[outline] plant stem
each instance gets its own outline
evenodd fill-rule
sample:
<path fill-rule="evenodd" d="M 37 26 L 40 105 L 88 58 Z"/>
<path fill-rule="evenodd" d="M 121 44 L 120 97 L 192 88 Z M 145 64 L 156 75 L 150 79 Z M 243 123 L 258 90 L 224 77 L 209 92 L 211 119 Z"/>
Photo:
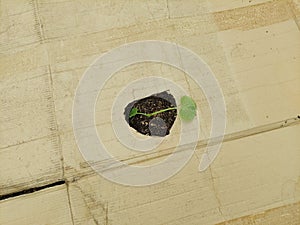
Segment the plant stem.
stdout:
<path fill-rule="evenodd" d="M 149 114 L 143 113 L 138 112 L 137 114 L 142 115 L 149 117 L 153 116 L 160 113 L 172 110 L 177 109 L 177 107 L 173 107 L 171 108 L 163 109 Z"/>

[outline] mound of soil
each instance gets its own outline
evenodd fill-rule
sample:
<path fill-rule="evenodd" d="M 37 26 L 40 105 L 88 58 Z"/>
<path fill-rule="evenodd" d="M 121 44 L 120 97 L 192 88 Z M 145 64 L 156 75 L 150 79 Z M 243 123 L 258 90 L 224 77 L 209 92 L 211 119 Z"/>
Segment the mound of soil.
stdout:
<path fill-rule="evenodd" d="M 125 118 L 130 127 L 134 128 L 138 132 L 144 135 L 153 136 L 158 136 L 162 137 L 168 135 L 176 119 L 177 115 L 177 109 L 175 109 L 159 113 L 150 117 L 143 115 L 138 114 L 130 118 L 129 119 L 129 114 L 132 108 L 137 108 L 138 112 L 145 113 L 149 114 L 161 110 L 173 107 L 176 107 L 176 102 L 174 97 L 167 91 L 163 91 L 165 92 L 158 93 L 132 102 L 127 105 L 124 112 Z"/>

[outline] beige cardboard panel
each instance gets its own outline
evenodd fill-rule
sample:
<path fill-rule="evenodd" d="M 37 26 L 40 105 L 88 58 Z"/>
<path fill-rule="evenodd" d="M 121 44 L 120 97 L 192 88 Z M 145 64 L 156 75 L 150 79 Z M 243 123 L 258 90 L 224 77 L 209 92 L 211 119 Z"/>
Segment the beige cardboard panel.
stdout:
<path fill-rule="evenodd" d="M 43 137 L 51 135 L 55 127 L 55 118 L 52 99 L 49 74 L 45 74 L 40 76 L 22 81 L 13 83 L 9 85 L 1 86 L 1 95 L 5 96 L 2 100 L 0 133 L 1 131 L 1 142 L 0 147 L 3 148 L 10 146 L 16 145 Z"/>
<path fill-rule="evenodd" d="M 289 1 L 285 1 L 257 0 L 253 1 L 253 0 L 244 1 L 232 0 L 226 0 L 222 1 L 214 0 L 207 1 L 203 0 L 187 0 L 184 5 L 180 0 L 173 0 L 168 2 L 168 7 L 170 14 L 170 18 L 174 18 L 191 17 L 198 16 L 203 14 L 209 12 L 225 14 L 230 15 L 230 12 L 232 12 L 236 15 L 240 12 L 250 12 L 255 13 L 255 11 L 264 10 L 268 10 L 271 8 L 275 9 L 275 14 L 280 15 L 280 8 Z M 239 21 L 230 21 L 233 23 Z M 255 14 L 256 17 L 260 15 Z M 269 15 L 263 15 L 266 17 Z M 274 19 L 270 21 L 271 23 Z"/>
<path fill-rule="evenodd" d="M 300 202 L 293 204 L 273 209 L 267 210 L 257 214 L 247 216 L 217 224 L 220 225 L 240 225 L 247 224 L 264 225 L 268 224 L 293 225 L 298 225 L 300 222 L 300 214 L 299 210 L 300 206 Z"/>
<path fill-rule="evenodd" d="M 300 125 L 290 127 L 230 142 L 225 143 L 219 155 L 214 163 L 211 169 L 219 199 L 222 204 L 221 209 L 224 215 L 242 215 L 246 213 L 250 214 L 258 212 L 263 208 L 271 204 L 275 207 L 298 201 L 300 196 L 299 187 L 300 167 L 299 140 L 297 137 L 300 131 Z"/>
<path fill-rule="evenodd" d="M 63 0 L 47 1 L 13 1 L 5 0 L 0 2 L 0 90 L 2 98 L 0 112 L 0 157 L 1 161 L 0 192 L 4 194 L 49 183 L 62 178 L 61 159 L 61 147 L 63 151 L 65 176 L 70 182 L 70 201 L 76 224 L 212 224 L 257 213 L 299 201 L 300 196 L 299 179 L 299 125 L 259 135 L 225 143 L 220 154 L 209 171 L 198 173 L 198 158 L 205 149 L 199 149 L 197 154 L 181 172 L 164 183 L 144 188 L 132 188 L 113 184 L 96 175 L 82 158 L 74 140 L 71 119 L 73 99 L 76 87 L 86 68 L 100 55 L 122 44 L 145 39 L 172 41 L 187 47 L 201 56 L 213 70 L 224 91 L 228 114 L 227 133 L 237 132 L 297 116 L 299 112 L 298 102 L 300 98 L 299 64 L 299 1 L 191 1 L 183 4 L 179 1 L 133 1 L 129 2 L 82 0 L 68 2 Z M 129 158 L 137 156 L 120 149 L 109 126 L 109 109 L 117 90 L 132 80 L 149 74 L 163 74 L 185 87 L 198 102 L 201 121 L 202 140 L 208 137 L 210 126 L 210 111 L 203 94 L 188 77 L 177 71 L 156 65 L 144 66 L 125 69 L 121 80 L 115 77 L 108 82 L 97 106 L 97 127 L 118 157 Z M 66 189 L 50 190 L 2 201 L 0 207 L 0 224 L 72 224 Z M 240 223 L 277 224 L 269 216 L 263 217 L 243 217 Z M 279 211 L 283 214 L 278 221 L 282 221 L 288 213 L 297 216 L 297 205 L 287 211 Z M 298 224 L 298 220 L 285 219 L 284 224 Z M 177 143 L 169 138 L 164 149 Z M 158 151 L 156 160 L 163 160 L 163 154 Z M 140 157 L 148 164 L 153 162 L 146 157 Z M 32 213 L 28 216 L 29 207 Z"/>
<path fill-rule="evenodd" d="M 72 183 L 70 189 L 77 189 L 81 193 L 81 197 L 77 194 L 71 196 L 73 203 L 81 198 L 88 203 L 88 207 L 92 207 L 91 214 L 98 218 L 102 218 L 102 214 L 95 214 L 105 210 L 109 224 L 212 224 L 261 212 L 266 210 L 283 206 L 300 201 L 299 179 L 300 175 L 300 153 L 299 149 L 300 143 L 297 137 L 300 132 L 300 125 L 294 126 L 237 140 L 224 143 L 218 157 L 210 169 L 202 173 L 198 172 L 199 161 L 195 156 L 178 174 L 162 183 L 146 187 L 128 187 L 112 183 L 97 175 L 90 175 Z M 85 212 L 80 204 L 79 211 Z"/>
<path fill-rule="evenodd" d="M 231 0 L 219 1 L 215 0 L 207 1 L 187 0 L 185 5 L 178 0 L 173 1 L 168 1 L 168 7 L 170 14 L 170 18 L 182 18 L 186 17 L 191 20 L 194 17 L 199 17 L 198 20 L 205 14 L 209 12 L 211 17 L 213 17 L 220 30 L 226 30 L 235 28 L 245 30 L 273 24 L 297 17 L 300 15 L 300 13 L 297 1 L 285 0 L 287 1 L 278 0 L 272 1 L 268 0 L 244 1 Z"/>
<path fill-rule="evenodd" d="M 288 5 L 288 1 L 282 1 L 272 1 L 247 7 L 244 7 L 236 9 L 219 12 L 213 14 L 215 21 L 221 30 L 234 29 L 249 30 L 251 29 L 265 26 L 282 22 L 294 18 L 291 12 L 291 8 Z"/>
<path fill-rule="evenodd" d="M 13 54 L 4 54 L 0 56 L 0 78 L 1 82 L 0 89 L 1 95 L 0 124 L 0 148 L 3 148 L 19 144 L 42 137 L 51 135 L 55 128 L 54 113 L 52 94 L 51 80 L 47 57 L 47 53 L 42 45 L 38 47 L 32 47 L 29 49 L 19 51 Z"/>
<path fill-rule="evenodd" d="M 0 152 L 1 170 L 0 181 L 1 187 L 0 193 L 5 194 L 22 190 L 28 188 L 50 183 L 62 178 L 61 153 L 59 146 L 59 138 L 56 133 L 56 122 L 55 113 L 52 95 L 52 89 L 50 71 L 48 64 L 46 48 L 41 46 L 24 49 L 18 49 L 13 54 L 8 52 L 0 56 L 0 78 L 1 82 L 0 87 L 1 98 L 0 117 Z"/>
<path fill-rule="evenodd" d="M 88 224 L 86 225 L 108 224 L 107 215 L 108 215 L 107 206 L 102 200 L 102 195 L 106 193 L 100 192 L 94 192 L 93 188 L 89 184 L 85 186 L 85 189 L 83 189 L 79 186 L 70 184 L 69 190 L 70 198 L 70 202 L 72 211 L 73 219 L 73 224 L 75 225 Z"/>
<path fill-rule="evenodd" d="M 239 31 L 233 30 L 221 32 L 219 34 L 219 38 L 222 42 L 229 65 L 234 73 L 241 73 L 247 71 L 277 64 L 281 62 L 295 62 L 299 56 L 299 41 L 300 33 L 297 29 L 297 27 L 293 20 L 289 20 L 284 22 L 247 31 Z M 280 77 L 276 76 L 273 80 Z M 253 68 L 255 64 L 257 68 Z"/>
<path fill-rule="evenodd" d="M 298 104 L 294 103 L 300 100 L 300 81 L 299 77 L 300 67 L 300 32 L 296 30 L 297 28 L 294 21 L 290 20 L 282 23 L 249 31 L 231 31 L 220 33 L 220 38 L 223 42 L 224 50 L 231 70 L 239 91 L 241 100 L 243 101 L 246 111 L 250 118 L 251 122 L 254 126 L 264 123 L 268 123 L 278 121 L 282 118 L 289 118 L 298 115 L 300 109 Z M 252 36 L 251 41 L 249 36 Z"/>
<path fill-rule="evenodd" d="M 51 63 L 53 64 L 52 68 L 55 72 L 56 67 L 62 65 L 67 65 L 67 68 L 73 73 L 73 68 L 78 66 L 78 64 L 82 64 L 83 69 L 79 69 L 76 75 L 77 78 L 74 80 L 70 77 L 73 75 L 63 76 L 64 72 L 60 73 L 57 80 L 54 74 L 54 89 L 59 91 L 54 93 L 57 98 L 56 103 L 58 122 L 58 124 L 62 124 L 66 121 L 71 121 L 71 116 L 70 116 L 72 101 L 72 94 L 74 91 L 81 74 L 91 61 L 90 58 L 94 59 L 97 52 L 103 48 L 107 50 L 114 46 L 116 44 L 112 44 L 108 47 L 101 44 L 100 34 L 93 34 L 88 36 L 84 36 L 76 40 L 54 42 L 54 46 L 52 43 L 48 49 Z M 228 131 L 235 131 L 251 125 L 244 105 L 247 105 L 247 102 L 243 103 L 240 99 L 240 95 L 232 95 L 237 92 L 236 85 L 231 78 L 225 76 L 224 81 L 226 84 L 228 92 L 226 101 L 228 102 L 228 108 L 231 116 Z M 224 59 L 222 49 L 220 49 L 218 44 L 214 49 L 211 48 L 217 40 L 215 35 L 210 35 L 203 38 L 205 41 L 201 43 L 199 47 L 194 44 L 191 48 L 202 55 L 212 65 L 211 67 L 218 73 L 220 78 L 223 75 L 220 71 L 228 69 L 226 64 L 210 61 L 209 58 L 219 56 L 217 59 L 221 61 Z M 199 33 L 199 28 L 205 27 L 208 21 L 205 21 L 197 25 L 198 18 L 194 19 L 189 19 L 177 20 L 173 22 L 173 26 L 177 24 L 175 31 L 175 35 L 182 33 L 182 29 L 188 34 L 195 32 Z M 200 108 L 204 115 L 208 115 L 207 105 L 204 100 L 200 101 L 203 108 Z M 172 35 L 172 27 L 168 27 L 165 32 L 161 34 L 162 38 L 166 36 L 171 37 L 170 32 Z M 191 41 L 188 43 L 198 43 L 198 38 L 197 35 L 195 37 L 191 36 Z M 71 130 L 71 126 L 68 125 L 61 126 L 62 130 Z M 277 110 L 272 112 L 279 112 L 275 119 L 283 119 L 281 113 Z M 138 39 L 139 37 L 146 37 L 150 35 L 147 33 L 142 36 L 139 34 L 136 38 L 129 37 L 132 39 Z M 82 43 L 91 43 L 94 45 L 88 44 L 82 49 L 77 47 L 82 45 Z M 54 52 L 60 52 L 58 56 L 54 58 L 52 57 Z M 153 23 L 154 28 L 161 28 L 163 27 Z M 17 58 L 22 58 L 26 59 L 26 55 L 22 54 Z M 203 123 L 207 130 L 209 130 L 209 124 Z M 157 32 L 150 34 L 154 37 L 157 36 Z M 107 37 L 108 38 L 110 33 L 114 34 L 114 31 L 109 31 Z M 203 115 L 203 121 L 208 121 Z M 138 29 L 131 28 L 137 33 Z M 252 32 L 249 37 L 253 36 L 255 32 Z M 67 50 L 61 51 L 60 47 Z M 35 61 L 32 63 L 40 63 L 39 61 Z M 200 96 L 196 92 L 195 97 Z M 289 112 L 289 116 L 295 114 Z M 84 55 L 92 54 L 92 56 L 86 56 Z M 60 86 L 64 85 L 65 89 Z M 97 46 L 96 50 L 93 46 Z M 70 82 L 71 84 L 71 88 L 69 88 Z M 288 107 L 285 111 L 289 111 Z M 47 10 L 52 10 L 51 7 Z M 256 94 L 253 98 L 256 99 Z M 261 112 L 256 113 L 261 115 Z M 233 128 L 230 128 L 231 123 Z M 245 81 L 245 83 L 252 83 Z M 269 120 L 266 122 L 273 122 Z"/>
<path fill-rule="evenodd" d="M 0 193 L 3 194 L 41 185 L 61 179 L 62 174 L 61 157 L 61 153 L 59 145 L 59 138 L 55 133 L 56 129 L 56 125 L 51 92 L 49 74 L 43 74 L 36 77 L 27 79 L 2 86 L 0 90 L 1 96 L 5 96 L 2 100 L 2 106 L 0 110 L 0 158 L 1 164 L 0 187 Z"/>
<path fill-rule="evenodd" d="M 42 37 L 41 26 L 39 20 L 38 11 L 36 1 L 32 1 L 20 0 L 16 1 L 4 0 L 0 2 L 0 53 L 9 52 L 15 52 L 19 50 L 27 48 L 34 45 L 38 45 L 42 41 Z"/>
<path fill-rule="evenodd" d="M 46 47 L 42 45 L 36 46 L 29 46 L 25 49 L 20 49 L 15 52 L 9 52 L 0 54 L 0 73 L 1 87 L 7 85 L 21 81 L 34 78 L 45 74 L 49 72 L 48 53 Z"/>
<path fill-rule="evenodd" d="M 75 93 L 76 88 L 84 71 L 83 69 L 76 69 L 65 72 L 61 73 L 53 73 L 53 96 L 55 100 L 55 108 L 58 128 L 62 133 L 73 131 L 72 124 L 72 115 L 73 101 Z"/>
<path fill-rule="evenodd" d="M 88 174 L 93 174 L 95 173 L 84 159 L 82 155 L 78 149 L 73 132 L 67 132 L 61 135 L 61 143 L 62 149 L 66 149 L 63 152 L 64 162 L 64 174 L 65 178 L 72 181 L 73 179 L 75 180 L 87 175 Z M 67 149 L 77 149 L 73 151 L 67 150 Z"/>
<path fill-rule="evenodd" d="M 191 17 L 201 15 L 208 12 L 208 1 L 204 0 L 187 0 L 183 5 L 181 0 L 171 0 L 171 1 L 167 1 L 168 4 L 169 18 L 174 19 L 172 18 L 176 18 Z"/>
<path fill-rule="evenodd" d="M 156 20 L 162 18 L 167 18 L 168 16 L 166 1 L 162 0 L 148 2 L 135 0 L 133 1 L 123 1 L 115 0 L 111 2 L 90 0 L 86 1 L 78 0 L 70 2 L 66 1 L 56 2 L 44 0 L 39 2 L 39 7 L 41 20 L 44 26 L 45 37 L 51 39 L 56 38 L 60 38 L 64 39 L 69 36 L 74 36 L 83 35 L 87 33 L 92 33 L 122 27 L 126 27 L 135 24 L 141 24 L 151 20 Z"/>
<path fill-rule="evenodd" d="M 298 0 L 293 0 L 288 2 L 290 10 L 290 12 L 299 30 L 300 30 L 300 1 Z"/>
<path fill-rule="evenodd" d="M 49 58 L 53 72 L 64 72 L 76 69 L 85 69 L 97 58 L 104 53 L 121 45 L 131 42 L 143 40 L 150 40 L 175 41 L 177 36 L 181 34 L 188 37 L 191 32 L 196 32 L 201 34 L 210 32 L 215 29 L 211 27 L 205 27 L 206 21 L 199 22 L 199 18 L 189 19 L 173 20 L 166 20 L 152 21 L 145 24 L 137 24 L 132 26 L 88 34 L 70 39 L 62 40 L 54 40 L 48 44 Z M 184 29 L 185 33 L 181 33 Z"/>
<path fill-rule="evenodd" d="M 254 0 L 256 1 L 250 0 L 246 1 L 230 0 L 225 0 L 221 1 L 215 0 L 210 0 L 209 3 L 210 12 L 215 12 L 229 10 L 236 9 L 244 7 L 248 7 L 250 6 L 264 4 L 266 5 L 271 3 L 273 1 L 271 0 Z"/>
<path fill-rule="evenodd" d="M 217 210 L 217 201 L 211 188 L 210 176 L 209 174 L 196 178 L 191 174 L 198 169 L 195 166 L 198 162 L 193 158 L 188 166 L 181 172 L 185 175 L 178 177 L 174 177 L 161 184 L 145 187 L 128 187 L 115 184 L 108 181 L 97 175 L 86 177 L 75 182 L 70 185 L 70 190 L 74 189 L 78 189 L 83 193 L 79 196 L 87 201 L 92 201 L 91 206 L 98 207 L 99 210 L 104 207 L 107 212 L 108 224 L 164 224 L 171 220 L 178 218 L 189 213 L 197 213 L 201 209 L 206 212 L 207 216 L 204 220 L 207 221 L 211 219 L 215 221 L 220 221 L 220 217 Z M 70 194 L 71 199 L 78 198 L 79 194 L 74 196 Z M 197 206 L 197 202 L 201 202 L 202 206 Z"/>
<path fill-rule="evenodd" d="M 52 136 L 40 139 L 39 139 L 3 149 L 0 150 L 0 156 L 1 160 L 0 167 L 1 172 L 0 175 L 0 195 L 16 192 L 26 189 L 44 185 L 54 182 L 62 178 L 62 172 L 61 153 L 60 153 L 57 145 L 58 137 Z"/>
<path fill-rule="evenodd" d="M 201 55 L 206 61 L 211 68 L 220 83 L 225 98 L 227 110 L 227 133 L 235 132 L 249 128 L 282 120 L 282 118 L 289 118 L 297 116 L 300 110 L 299 105 L 294 102 L 300 100 L 300 82 L 299 78 L 300 66 L 300 34 L 293 20 L 292 20 L 246 31 L 232 30 L 220 32 L 214 37 L 217 50 Z M 201 110 L 206 109 L 205 103 L 197 85 L 193 82 L 189 80 L 192 95 L 201 106 Z M 196 40 L 202 38 L 202 36 L 196 36 L 190 38 L 195 41 L 190 42 L 184 39 L 179 40 L 180 43 L 196 51 L 201 51 L 201 44 L 197 44 Z M 203 113 L 201 121 L 205 123 L 210 120 L 207 113 Z"/>
<path fill-rule="evenodd" d="M 36 225 L 47 224 L 64 225 L 68 225 L 72 224 L 72 222 L 69 205 L 68 204 L 68 197 L 67 190 L 65 185 L 62 185 L 58 187 L 51 188 L 33 193 L 20 196 L 14 198 L 10 198 L 6 200 L 0 202 L 0 224 L 11 225 Z"/>
<path fill-rule="evenodd" d="M 149 40 L 176 41 L 179 36 L 188 38 L 193 34 L 208 34 L 212 32 L 216 32 L 217 28 L 214 24 L 213 18 L 208 15 L 202 15 L 198 17 L 174 19 L 170 20 L 165 19 L 153 20 L 143 24 L 138 23 L 130 26 L 117 28 L 108 30 L 89 33 L 80 36 L 66 39 L 55 39 L 48 43 L 49 58 L 51 66 L 53 72 L 61 72 L 81 68 L 86 69 L 91 63 L 95 59 L 104 53 L 123 44 L 143 40 Z M 204 51 L 210 51 L 211 45 L 207 47 L 202 45 Z M 206 42 L 210 40 L 207 37 Z"/>
<path fill-rule="evenodd" d="M 59 137 L 55 134 L 56 128 L 56 124 L 51 91 L 49 74 L 44 74 L 31 78 L 26 78 L 23 80 L 10 83 L 3 82 L 0 90 L 2 98 L 2 106 L 0 110 L 0 147 L 1 171 L 0 181 L 1 187 L 0 193 L 3 194 L 28 188 L 52 182 L 61 178 L 62 174 L 61 157 L 61 153 L 59 145 Z"/>

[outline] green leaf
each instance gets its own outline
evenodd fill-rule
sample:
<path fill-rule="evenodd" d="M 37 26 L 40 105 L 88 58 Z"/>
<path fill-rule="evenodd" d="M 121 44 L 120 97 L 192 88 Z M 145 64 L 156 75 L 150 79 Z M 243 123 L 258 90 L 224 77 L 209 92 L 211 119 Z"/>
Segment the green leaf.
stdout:
<path fill-rule="evenodd" d="M 138 109 L 136 108 L 132 108 L 130 112 L 129 117 L 130 118 L 134 116 L 138 113 Z"/>
<path fill-rule="evenodd" d="M 196 104 L 192 98 L 188 96 L 182 96 L 181 99 L 181 107 L 187 108 L 196 109 Z"/>
<path fill-rule="evenodd" d="M 196 115 L 196 110 L 189 108 L 181 108 L 179 112 L 180 118 L 184 121 L 189 122 L 193 120 Z"/>
<path fill-rule="evenodd" d="M 196 115 L 196 104 L 192 98 L 188 96 L 183 96 L 181 99 L 181 107 L 179 113 L 180 116 L 182 120 L 188 122 L 193 120 Z"/>

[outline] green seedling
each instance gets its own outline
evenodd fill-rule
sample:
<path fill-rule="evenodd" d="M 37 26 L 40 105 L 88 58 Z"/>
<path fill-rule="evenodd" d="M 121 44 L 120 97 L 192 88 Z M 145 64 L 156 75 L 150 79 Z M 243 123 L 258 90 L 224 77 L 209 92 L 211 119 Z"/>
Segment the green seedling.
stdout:
<path fill-rule="evenodd" d="M 193 120 L 196 115 L 196 104 L 192 98 L 188 96 L 184 96 L 182 97 L 181 97 L 179 113 L 180 118 L 183 120 L 188 122 Z M 160 113 L 172 110 L 177 109 L 177 107 L 172 107 L 164 109 L 151 113 L 148 114 L 146 113 L 139 112 L 137 108 L 135 108 L 135 107 L 131 109 L 129 116 L 129 118 L 133 117 L 136 115 L 143 115 L 147 117 L 150 117 Z"/>

